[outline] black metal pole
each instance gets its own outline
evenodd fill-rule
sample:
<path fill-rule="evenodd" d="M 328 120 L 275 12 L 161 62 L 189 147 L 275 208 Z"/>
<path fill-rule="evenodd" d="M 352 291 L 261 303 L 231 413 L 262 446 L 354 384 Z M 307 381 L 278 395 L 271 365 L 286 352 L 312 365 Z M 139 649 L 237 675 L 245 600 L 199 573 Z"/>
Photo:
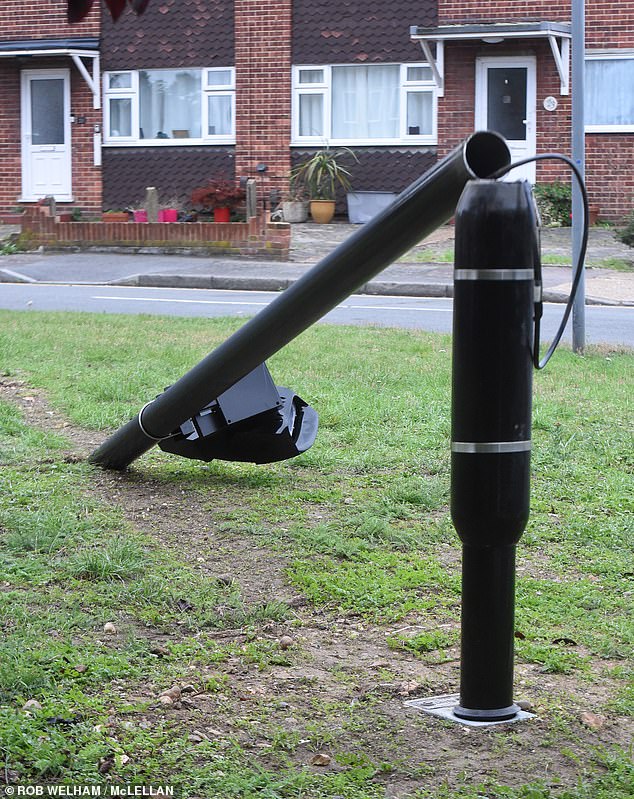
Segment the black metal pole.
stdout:
<path fill-rule="evenodd" d="M 453 522 L 463 544 L 461 670 L 460 704 L 453 711 L 460 718 L 483 721 L 514 718 L 519 709 L 513 702 L 514 599 L 515 548 L 529 517 L 532 375 L 532 342 L 534 303 L 534 261 L 538 247 L 537 216 L 528 183 L 504 183 L 482 180 L 468 184 L 457 208 L 456 223 L 453 347 L 451 508 Z"/>
<path fill-rule="evenodd" d="M 142 409 L 138 416 L 119 429 L 90 456 L 91 461 L 106 468 L 123 469 L 189 418 L 288 343 L 438 226 L 451 218 L 463 188 L 470 179 L 487 176 L 510 162 L 509 150 L 503 138 L 493 132 L 477 132 L 402 192 L 393 204 L 350 237 L 162 394 Z"/>

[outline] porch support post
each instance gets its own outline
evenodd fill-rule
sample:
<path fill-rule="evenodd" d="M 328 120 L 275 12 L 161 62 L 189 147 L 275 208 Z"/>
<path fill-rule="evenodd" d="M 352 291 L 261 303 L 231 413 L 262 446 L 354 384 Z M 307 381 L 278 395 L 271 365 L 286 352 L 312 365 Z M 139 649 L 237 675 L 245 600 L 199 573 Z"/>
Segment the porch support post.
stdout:
<path fill-rule="evenodd" d="M 560 92 L 561 96 L 570 94 L 570 40 L 565 37 L 561 37 L 558 45 L 558 37 L 552 34 L 548 36 L 549 42 L 561 83 Z"/>
<path fill-rule="evenodd" d="M 93 108 L 98 110 L 101 106 L 100 99 L 100 89 L 99 70 L 100 66 L 98 53 L 84 56 L 92 59 L 92 76 L 88 71 L 81 58 L 78 54 L 72 52 L 71 57 L 76 67 L 84 79 L 91 91 L 93 96 Z"/>
<path fill-rule="evenodd" d="M 436 85 L 438 90 L 437 95 L 440 97 L 444 96 L 444 42 L 438 39 L 436 43 L 436 58 L 432 52 L 428 40 L 422 39 L 419 42 L 425 56 L 425 60 L 428 62 L 433 74 Z"/>

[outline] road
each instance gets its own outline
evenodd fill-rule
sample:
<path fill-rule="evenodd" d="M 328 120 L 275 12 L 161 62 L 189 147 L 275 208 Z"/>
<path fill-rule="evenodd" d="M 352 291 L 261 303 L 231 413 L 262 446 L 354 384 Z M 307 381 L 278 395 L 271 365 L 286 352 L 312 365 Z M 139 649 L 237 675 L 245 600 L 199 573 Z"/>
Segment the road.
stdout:
<path fill-rule="evenodd" d="M 270 303 L 278 294 L 271 292 L 235 291 L 83 285 L 27 284 L 0 283 L 0 308 L 27 311 L 48 311 L 57 310 L 101 313 L 156 314 L 190 317 L 251 316 Z M 451 333 L 452 317 L 452 300 L 444 298 L 405 297 L 354 295 L 324 317 L 323 321 L 334 324 L 373 325 L 391 327 L 422 329 L 435 332 Z M 586 331 L 588 343 L 597 344 L 623 345 L 634 348 L 634 307 L 593 306 L 586 307 Z M 544 341 L 552 339 L 564 309 L 562 304 L 545 304 L 543 327 Z M 570 341 L 569 329 L 563 339 Z"/>

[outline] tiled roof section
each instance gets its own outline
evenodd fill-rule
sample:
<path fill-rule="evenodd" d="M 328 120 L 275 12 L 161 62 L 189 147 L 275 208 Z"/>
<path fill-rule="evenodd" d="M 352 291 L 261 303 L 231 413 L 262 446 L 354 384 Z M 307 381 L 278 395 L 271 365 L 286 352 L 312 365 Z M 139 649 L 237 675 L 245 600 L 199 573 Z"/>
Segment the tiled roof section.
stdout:
<path fill-rule="evenodd" d="M 234 64 L 234 33 L 233 2 L 229 0 L 152 0 L 143 16 L 136 16 L 129 8 L 115 24 L 107 14 L 103 14 L 102 33 L 102 62 L 104 70 L 121 69 L 166 68 L 216 66 L 229 66 Z"/>
<path fill-rule="evenodd" d="M 219 148 L 193 147 L 152 147 L 140 148 L 105 148 L 103 154 L 103 201 L 106 208 L 138 207 L 142 203 L 147 186 L 157 186 L 160 200 L 165 202 L 177 196 L 185 206 L 189 204 L 192 190 L 212 178 L 234 178 L 234 153 L 232 147 Z"/>
<path fill-rule="evenodd" d="M 367 2 L 357 2 L 353 0 L 295 0 L 293 4 L 293 63 L 298 64 L 358 63 L 414 60 L 421 57 L 420 46 L 409 40 L 409 29 L 411 25 L 432 26 L 437 24 L 437 2 L 433 0 L 371 0 Z"/>

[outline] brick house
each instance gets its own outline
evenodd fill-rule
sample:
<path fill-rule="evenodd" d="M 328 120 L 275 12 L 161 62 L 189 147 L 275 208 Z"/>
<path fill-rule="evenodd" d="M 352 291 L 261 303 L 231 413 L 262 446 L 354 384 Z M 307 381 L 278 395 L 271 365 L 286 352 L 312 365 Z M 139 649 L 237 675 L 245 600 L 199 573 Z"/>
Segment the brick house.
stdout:
<path fill-rule="evenodd" d="M 425 49 L 438 48 L 438 154 L 443 154 L 474 128 L 493 127 L 505 135 L 516 158 L 538 152 L 555 151 L 570 155 L 571 128 L 570 46 L 571 10 L 570 0 L 532 0 L 528 2 L 466 2 L 462 0 L 439 0 L 437 27 L 431 28 L 418 24 L 410 33 Z M 585 74 L 586 178 L 591 202 L 599 206 L 601 218 L 617 222 L 634 208 L 634 1 L 593 0 L 586 3 L 586 69 Z M 566 170 L 548 162 L 524 170 L 524 176 L 537 181 L 568 180 Z"/>
<path fill-rule="evenodd" d="M 7 0 L 0 10 L 0 82 L 5 100 L 0 109 L 0 212 L 49 194 L 86 210 L 139 204 L 148 185 L 157 186 L 164 201 L 175 195 L 187 198 L 193 188 L 213 176 L 255 177 L 263 203 L 283 194 L 291 166 L 323 144 L 351 146 L 359 160 L 351 166 L 355 190 L 399 191 L 475 128 L 495 127 L 508 136 L 515 156 L 550 150 L 570 152 L 570 2 L 469 2 L 454 0 L 396 0 L 392 3 L 345 0 L 152 0 L 142 18 L 126 11 L 116 24 L 96 7 L 80 25 L 66 25 L 64 0 L 43 0 L 35 11 L 22 0 Z M 616 221 L 631 210 L 634 191 L 634 0 L 595 0 L 586 10 L 586 120 L 587 178 L 592 201 L 599 204 L 602 217 Z M 524 174 L 534 180 L 568 179 L 559 166 L 541 164 Z"/>

